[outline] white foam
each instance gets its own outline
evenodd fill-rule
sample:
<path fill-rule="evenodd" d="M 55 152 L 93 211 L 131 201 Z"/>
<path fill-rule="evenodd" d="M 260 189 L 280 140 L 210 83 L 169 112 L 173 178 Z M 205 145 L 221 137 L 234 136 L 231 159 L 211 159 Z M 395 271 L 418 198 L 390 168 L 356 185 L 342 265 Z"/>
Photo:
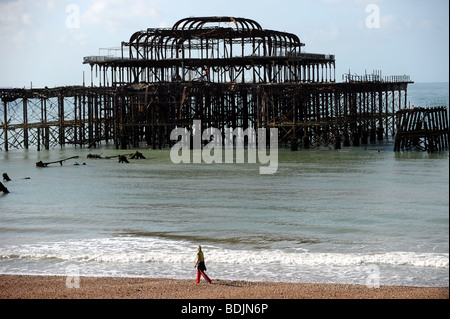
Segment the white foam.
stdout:
<path fill-rule="evenodd" d="M 196 244 L 186 241 L 178 241 L 165 239 L 126 237 L 117 237 L 82 240 L 74 240 L 33 244 L 8 246 L 0 248 L 0 258 L 5 259 L 14 259 L 18 258 L 35 260 L 44 259 L 52 259 L 70 262 L 86 262 L 124 264 L 163 263 L 183 264 L 195 262 Z M 367 265 L 372 264 L 398 266 L 427 267 L 449 269 L 449 253 L 395 252 L 371 253 L 372 252 L 344 253 L 310 252 L 302 250 L 286 251 L 274 249 L 268 250 L 251 250 L 229 249 L 213 246 L 204 246 L 205 255 L 209 263 L 232 265 L 254 265 L 312 266 L 335 266 L 339 267 Z"/>

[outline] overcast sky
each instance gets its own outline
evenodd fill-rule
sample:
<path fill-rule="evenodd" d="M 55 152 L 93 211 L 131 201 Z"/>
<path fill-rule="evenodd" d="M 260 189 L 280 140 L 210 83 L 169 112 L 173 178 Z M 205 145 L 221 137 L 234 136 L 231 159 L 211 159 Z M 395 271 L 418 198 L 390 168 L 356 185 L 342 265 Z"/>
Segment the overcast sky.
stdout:
<path fill-rule="evenodd" d="M 336 78 L 339 82 L 343 73 L 350 71 L 354 74 L 370 73 L 374 70 L 382 70 L 382 75 L 410 75 L 414 82 L 449 82 L 449 0 L 256 0 L 89 0 L 73 1 L 57 0 L 0 0 L 0 87 L 34 87 L 74 85 L 82 85 L 84 70 L 89 83 L 90 68 L 82 64 L 84 56 L 106 54 L 101 48 L 119 47 L 122 41 L 127 41 L 133 32 L 151 27 L 170 27 L 181 18 L 195 16 L 229 16 L 249 18 L 259 22 L 263 28 L 294 33 L 306 44 L 303 51 L 315 53 L 336 54 Z"/>

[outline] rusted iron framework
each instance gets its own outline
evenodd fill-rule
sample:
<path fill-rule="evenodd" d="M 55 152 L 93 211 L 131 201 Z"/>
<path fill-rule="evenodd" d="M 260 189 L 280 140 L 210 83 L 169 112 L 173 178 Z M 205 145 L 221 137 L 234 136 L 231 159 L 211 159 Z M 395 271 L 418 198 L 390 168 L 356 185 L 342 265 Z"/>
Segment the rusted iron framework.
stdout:
<path fill-rule="evenodd" d="M 449 139 L 448 112 L 446 107 L 420 108 L 407 109 L 399 110 L 396 115 L 396 133 L 394 150 L 397 151 L 415 149 L 426 151 L 430 153 L 448 149 Z"/>
<path fill-rule="evenodd" d="M 9 148 L 22 148 L 27 149 L 31 146 L 37 147 L 37 150 L 48 149 L 69 144 L 74 144 L 82 146 L 94 146 L 101 141 L 109 141 L 113 137 L 114 115 L 111 107 L 114 90 L 107 88 L 88 88 L 80 86 L 72 87 L 65 87 L 37 89 L 0 89 L 3 106 L 0 110 L 2 131 L 0 131 L 0 149 L 9 150 Z"/>
<path fill-rule="evenodd" d="M 138 83 L 202 81 L 217 83 L 271 83 L 328 82 L 334 81 L 334 71 L 335 59 L 333 55 L 302 53 L 301 49 L 304 45 L 296 35 L 289 33 L 263 29 L 257 22 L 249 19 L 226 17 L 205 17 L 203 18 L 188 18 L 178 21 L 171 29 L 156 29 L 152 28 L 134 33 L 127 42 L 122 42 L 120 56 L 94 56 L 84 58 L 84 63 L 91 65 L 93 75 L 95 69 L 103 75 L 98 78 L 98 85 L 122 85 L 132 83 Z"/>
<path fill-rule="evenodd" d="M 407 106 L 407 85 L 411 82 L 408 76 L 382 77 L 380 73 L 358 76 L 345 74 L 342 82 L 335 82 L 335 55 L 302 53 L 303 44 L 297 36 L 289 33 L 263 29 L 258 23 L 250 19 L 226 17 L 200 17 L 181 19 L 171 28 L 149 29 L 136 32 L 113 55 L 85 57 L 83 62 L 91 67 L 90 85 L 47 89 L 0 89 L 3 106 L 0 110 L 0 119 L 3 129 L 0 133 L 0 146 L 5 150 L 36 145 L 38 149 L 71 144 L 83 146 L 93 146 L 103 141 L 111 141 L 119 148 L 138 147 L 144 143 L 154 148 L 171 146 L 170 133 L 175 127 L 190 127 L 194 120 L 201 120 L 204 127 L 229 128 L 279 128 L 279 143 L 294 149 L 330 145 L 336 148 L 346 145 L 358 145 L 386 138 L 395 132 L 395 112 Z"/>

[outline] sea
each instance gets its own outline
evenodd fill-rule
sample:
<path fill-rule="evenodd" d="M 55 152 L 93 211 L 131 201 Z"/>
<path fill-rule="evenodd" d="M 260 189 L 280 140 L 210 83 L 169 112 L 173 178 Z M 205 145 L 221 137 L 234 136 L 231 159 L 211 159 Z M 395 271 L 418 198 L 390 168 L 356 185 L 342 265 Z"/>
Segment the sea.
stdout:
<path fill-rule="evenodd" d="M 0 195 L 0 274 L 80 276 L 103 276 L 195 279 L 196 246 L 201 245 L 204 253 L 208 276 L 213 279 L 256 281 L 360 284 L 375 288 L 381 285 L 440 287 L 449 287 L 449 152 L 430 153 L 418 151 L 394 152 L 392 138 L 385 141 L 334 150 L 326 147 L 292 152 L 287 149 L 278 149 L 278 168 L 275 174 L 260 174 L 261 163 L 174 163 L 170 157 L 170 149 L 154 150 L 144 147 L 138 149 L 146 159 L 129 159 L 129 163 L 119 163 L 116 155 L 133 153 L 137 150 L 116 150 L 113 145 L 104 144 L 94 149 L 69 147 L 38 151 L 33 149 L 0 151 L 0 173 L 7 173 L 11 181 L 1 181 L 10 193 Z M 433 106 L 449 104 L 449 83 L 415 83 L 408 86 L 408 106 Z M 59 161 L 73 156 L 79 157 L 43 167 L 36 167 L 36 162 Z M 102 159 L 88 158 L 89 154 L 101 155 Z"/>

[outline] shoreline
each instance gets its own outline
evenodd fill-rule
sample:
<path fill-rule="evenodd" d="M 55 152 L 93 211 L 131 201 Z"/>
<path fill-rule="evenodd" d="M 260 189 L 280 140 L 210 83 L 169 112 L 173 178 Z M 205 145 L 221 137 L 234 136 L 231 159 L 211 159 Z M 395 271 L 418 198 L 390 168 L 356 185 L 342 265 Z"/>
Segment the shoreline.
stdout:
<path fill-rule="evenodd" d="M 60 276 L 21 275 L 0 275 L 0 299 L 7 299 L 449 299 L 449 287 L 380 286 L 379 288 L 370 288 L 364 285 L 342 284 L 267 282 L 238 281 L 214 279 L 212 284 L 207 284 L 203 278 L 199 284 L 195 284 L 195 279 L 176 279 L 129 277 L 79 277 L 79 280 L 70 280 L 70 277 Z"/>

